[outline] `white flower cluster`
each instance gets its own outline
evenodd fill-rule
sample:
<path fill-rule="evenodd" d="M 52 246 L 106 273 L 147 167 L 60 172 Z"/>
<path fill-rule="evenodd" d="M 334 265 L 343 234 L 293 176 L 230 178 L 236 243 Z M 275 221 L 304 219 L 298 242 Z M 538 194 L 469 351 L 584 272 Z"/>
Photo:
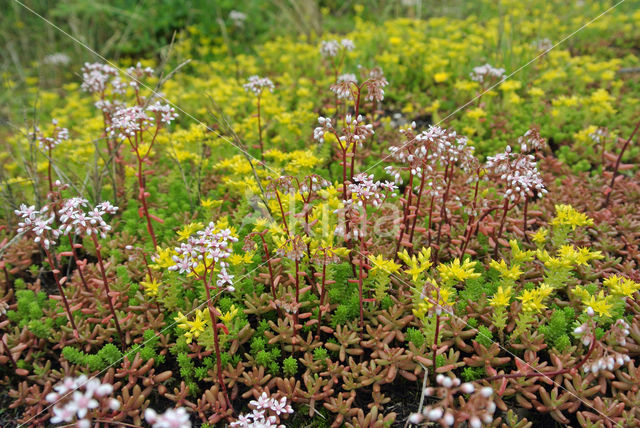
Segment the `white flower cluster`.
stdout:
<path fill-rule="evenodd" d="M 496 68 L 488 64 L 486 64 L 481 66 L 475 67 L 470 75 L 471 80 L 476 81 L 481 83 L 487 80 L 495 79 L 496 80 L 501 80 L 506 77 L 505 73 L 505 69 L 501 68 Z"/>
<path fill-rule="evenodd" d="M 320 126 L 315 128 L 313 136 L 314 140 L 319 141 L 317 142 L 324 143 L 324 137 L 325 133 L 333 131 L 333 127 L 331 122 L 331 118 L 319 116 L 318 118 L 318 122 Z"/>
<path fill-rule="evenodd" d="M 630 361 L 630 357 L 625 354 L 618 354 L 613 355 L 606 355 L 596 360 L 590 364 L 585 364 L 583 367 L 583 373 L 588 373 L 590 372 L 597 376 L 600 372 L 611 372 L 616 369 L 622 366 Z"/>
<path fill-rule="evenodd" d="M 81 89 L 87 92 L 102 94 L 106 89 L 107 85 L 112 78 L 116 76 L 118 72 L 117 69 L 109 65 L 101 63 L 85 63 L 81 70 L 83 82 L 81 86 Z"/>
<path fill-rule="evenodd" d="M 247 18 L 247 14 L 234 10 L 232 10 L 229 15 L 229 19 L 231 19 L 231 20 L 236 27 L 242 27 Z"/>
<path fill-rule="evenodd" d="M 142 78 L 152 76 L 154 72 L 154 69 L 150 67 L 143 67 L 139 61 L 135 67 L 130 67 L 126 69 L 127 75 L 132 78 L 138 80 Z"/>
<path fill-rule="evenodd" d="M 112 136 L 116 136 L 122 140 L 135 137 L 136 133 L 146 130 L 154 121 L 154 117 L 150 116 L 142 107 L 137 106 L 119 108 L 115 111 L 111 119 L 111 125 L 107 127 L 107 132 Z"/>
<path fill-rule="evenodd" d="M 374 174 L 368 175 L 365 173 L 361 173 L 353 177 L 353 182 L 348 185 L 348 189 L 357 205 L 362 206 L 365 201 L 371 202 L 374 207 L 378 207 L 382 203 L 384 195 L 382 191 L 391 192 L 394 197 L 395 196 L 394 191 L 398 188 L 395 184 L 388 181 L 382 182 L 373 180 Z"/>
<path fill-rule="evenodd" d="M 364 83 L 367 88 L 367 94 L 364 100 L 370 101 L 374 101 L 381 102 L 384 98 L 384 90 L 383 88 L 387 86 L 388 82 L 385 77 L 381 68 L 379 67 L 374 67 L 369 73 L 368 78 Z"/>
<path fill-rule="evenodd" d="M 262 78 L 256 75 L 248 77 L 248 82 L 242 86 L 246 92 L 251 91 L 258 97 L 263 91 L 265 89 L 269 90 L 272 93 L 274 89 L 274 85 L 272 81 L 268 78 Z"/>
<path fill-rule="evenodd" d="M 357 78 L 354 74 L 350 73 L 346 73 L 339 76 L 335 84 L 331 85 L 330 90 L 337 94 L 338 99 L 346 99 L 350 97 L 352 93 L 352 85 L 357 85 Z"/>
<path fill-rule="evenodd" d="M 355 49 L 355 45 L 352 40 L 344 38 L 339 42 L 336 40 L 321 41 L 320 51 L 323 57 L 336 57 L 342 48 L 345 51 L 351 51 Z"/>
<path fill-rule="evenodd" d="M 103 217 L 108 214 L 112 215 L 116 213 L 118 208 L 107 201 L 101 202 L 92 209 L 87 212 L 83 209 L 88 206 L 88 201 L 82 198 L 71 198 L 64 201 L 58 213 L 61 224 L 59 230 L 59 234 L 66 235 L 73 231 L 76 235 L 85 236 L 99 235 L 104 239 L 109 231 L 111 231 L 111 226 L 105 221 Z"/>
<path fill-rule="evenodd" d="M 175 248 L 177 255 L 173 256 L 174 265 L 167 269 L 184 273 L 190 273 L 197 268 L 200 263 L 203 263 L 207 269 L 211 268 L 213 264 L 219 262 L 220 270 L 217 281 L 217 286 L 222 287 L 228 284 L 227 290 L 233 291 L 232 283 L 233 275 L 229 275 L 227 271 L 228 264 L 223 261 L 231 255 L 230 243 L 237 241 L 237 238 L 232 235 L 230 229 L 224 229 L 217 231 L 215 223 L 210 222 L 208 226 L 192 235 L 188 239 L 186 243 L 182 243 L 180 247 Z"/>
<path fill-rule="evenodd" d="M 13 212 L 23 220 L 18 223 L 17 233 L 31 234 L 34 235 L 34 242 L 41 244 L 47 251 L 51 246 L 56 244 L 56 240 L 59 235 L 59 231 L 51 227 L 56 215 L 45 216 L 48 210 L 47 206 L 38 211 L 33 205 L 28 207 L 24 204 L 21 204 L 19 209 Z"/>
<path fill-rule="evenodd" d="M 35 135 L 38 141 L 40 148 L 49 150 L 54 148 L 62 142 L 69 139 L 69 132 L 67 128 L 63 128 L 58 126 L 58 121 L 54 118 L 51 123 L 54 125 L 54 129 L 50 137 L 44 137 L 40 132 L 39 128 L 36 127 L 35 131 Z"/>
<path fill-rule="evenodd" d="M 43 58 L 43 63 L 54 66 L 65 66 L 69 64 L 71 60 L 69 56 L 63 53 L 58 53 L 49 54 Z"/>
<path fill-rule="evenodd" d="M 597 144 L 599 144 L 608 137 L 608 131 L 604 128 L 599 128 L 593 132 L 589 134 L 589 137 Z"/>
<path fill-rule="evenodd" d="M 414 424 L 419 424 L 424 421 L 439 422 L 441 426 L 448 427 L 466 420 L 470 428 L 481 428 L 483 424 L 492 424 L 496 406 L 492 399 L 493 391 L 492 387 L 485 387 L 478 389 L 471 383 L 463 383 L 456 377 L 449 377 L 438 373 L 436 380 L 438 387 L 427 387 L 423 392 L 423 396 L 431 396 L 435 398 L 443 398 L 441 405 L 428 406 L 423 409 L 421 413 L 415 413 L 410 416 L 409 421 Z M 465 402 L 463 409 L 457 410 L 453 409 L 454 404 L 458 401 L 453 399 L 456 394 L 462 394 L 469 395 Z"/>
<path fill-rule="evenodd" d="M 237 421 L 231 423 L 230 426 L 236 428 L 284 428 L 284 425 L 278 425 L 278 417 L 283 414 L 293 414 L 293 408 L 287 402 L 286 396 L 278 400 L 271 397 L 264 391 L 259 398 L 250 402 L 250 406 L 254 408 L 252 413 L 243 414 L 239 416 Z"/>
<path fill-rule="evenodd" d="M 167 409 L 164 413 L 159 415 L 156 411 L 150 408 L 146 408 L 144 415 L 146 421 L 153 426 L 151 428 L 191 428 L 191 422 L 188 414 L 185 408 L 181 407 L 174 409 Z"/>
<path fill-rule="evenodd" d="M 312 192 L 316 192 L 331 185 L 330 182 L 322 177 L 316 174 L 311 175 L 306 177 L 305 178 L 300 186 L 299 191 L 302 193 Z"/>
<path fill-rule="evenodd" d="M 512 152 L 509 145 L 504 152 L 488 158 L 485 167 L 489 173 L 503 182 L 504 186 L 503 196 L 515 202 L 517 199 L 536 196 L 540 198 L 547 192 L 543 182 L 541 174 L 539 172 L 533 155 L 517 155 Z"/>
<path fill-rule="evenodd" d="M 473 147 L 469 145 L 466 137 L 457 135 L 455 131 L 449 131 L 438 126 L 430 126 L 427 130 L 416 135 L 412 132 L 416 126 L 414 121 L 409 129 L 403 129 L 399 132 L 405 135 L 407 141 L 401 145 L 390 147 L 391 158 L 407 166 L 403 167 L 409 170 L 414 175 L 421 179 L 423 173 L 432 173 L 437 161 L 444 165 L 451 163 L 459 163 L 464 170 L 476 161 L 473 152 Z M 394 181 L 399 184 L 403 182 L 400 172 L 395 166 L 387 166 L 384 170 L 393 177 Z"/>
<path fill-rule="evenodd" d="M 57 403 L 53 408 L 54 415 L 49 421 L 54 424 L 61 423 L 68 423 L 76 419 L 76 426 L 79 428 L 89 428 L 92 422 L 87 417 L 90 411 L 94 409 L 107 407 L 114 411 L 118 410 L 122 404 L 115 398 L 109 398 L 113 391 L 113 386 L 108 383 L 102 383 L 95 378 L 89 379 L 84 374 L 76 378 L 66 378 L 59 384 L 54 387 L 55 392 L 47 393 L 46 400 L 50 403 Z M 60 401 L 66 401 L 64 405 L 60 406 Z"/>
<path fill-rule="evenodd" d="M 546 140 L 542 137 L 537 129 L 528 129 L 524 135 L 519 137 L 517 141 L 520 145 L 520 149 L 521 153 L 524 153 L 543 150 L 546 145 Z"/>
<path fill-rule="evenodd" d="M 175 119 L 179 116 L 175 111 L 175 109 L 168 104 L 162 104 L 157 100 L 156 103 L 151 105 L 147 109 L 147 111 L 154 113 L 161 123 L 168 125 Z"/>

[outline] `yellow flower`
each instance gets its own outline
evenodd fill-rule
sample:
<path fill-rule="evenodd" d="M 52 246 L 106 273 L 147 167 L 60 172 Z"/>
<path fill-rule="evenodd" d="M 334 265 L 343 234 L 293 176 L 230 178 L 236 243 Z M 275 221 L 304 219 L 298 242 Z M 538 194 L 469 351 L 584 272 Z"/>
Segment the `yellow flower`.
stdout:
<path fill-rule="evenodd" d="M 253 261 L 253 257 L 255 253 L 254 251 L 249 251 L 242 254 L 233 254 L 229 256 L 228 260 L 230 264 L 236 266 L 236 265 L 245 264 L 251 263 Z"/>
<path fill-rule="evenodd" d="M 401 265 L 397 264 L 392 260 L 385 260 L 382 255 L 374 256 L 368 256 L 369 260 L 373 265 L 370 271 L 371 275 L 375 275 L 379 273 L 383 273 L 387 275 L 391 275 L 396 273 L 400 269 Z"/>
<path fill-rule="evenodd" d="M 410 268 L 403 271 L 411 276 L 413 282 L 417 282 L 420 275 L 424 272 L 431 267 L 432 264 L 430 260 L 431 256 L 431 248 L 423 248 L 418 254 L 418 256 L 414 255 L 409 256 L 408 252 L 404 250 L 398 253 L 398 257 Z"/>
<path fill-rule="evenodd" d="M 178 314 L 174 319 L 178 324 L 178 327 L 185 330 L 184 334 L 187 343 L 191 343 L 194 338 L 198 338 L 200 334 L 204 331 L 207 321 L 204 317 L 204 312 L 201 310 L 196 310 L 194 321 L 189 321 L 187 317 L 180 312 Z"/>
<path fill-rule="evenodd" d="M 544 228 L 539 228 L 531 237 L 535 244 L 539 247 L 543 246 L 546 242 L 546 240 L 548 233 L 548 229 Z"/>
<path fill-rule="evenodd" d="M 571 206 L 569 205 L 560 204 L 555 206 L 556 212 L 556 217 L 550 222 L 554 226 L 570 226 L 574 229 L 579 226 L 594 226 L 594 221 L 584 214 L 577 211 Z"/>
<path fill-rule="evenodd" d="M 434 75 L 434 80 L 436 83 L 440 83 L 444 82 L 448 79 L 449 75 L 448 73 L 444 72 L 439 72 L 435 74 Z"/>
<path fill-rule="evenodd" d="M 141 281 L 140 284 L 144 287 L 145 291 L 146 294 L 150 296 L 157 296 L 158 294 L 158 290 L 160 283 L 155 278 L 150 281 Z"/>
<path fill-rule="evenodd" d="M 238 309 L 234 306 L 236 305 L 231 305 L 230 310 L 219 317 L 225 325 L 229 325 L 234 318 L 235 318 L 238 313 Z"/>
<path fill-rule="evenodd" d="M 511 286 L 503 287 L 504 286 L 499 286 L 497 291 L 494 296 L 490 300 L 490 305 L 493 307 L 505 307 L 509 305 L 512 294 L 512 290 Z"/>
<path fill-rule="evenodd" d="M 202 223 L 195 222 L 197 223 L 191 223 L 186 225 L 180 230 L 177 233 L 179 237 L 178 240 L 181 241 L 185 241 L 192 235 L 197 231 L 203 228 L 203 227 Z"/>
<path fill-rule="evenodd" d="M 516 264 L 509 268 L 503 258 L 499 263 L 494 260 L 490 261 L 490 266 L 500 272 L 501 276 L 506 279 L 510 280 L 515 281 L 519 279 L 523 272 L 520 270 L 520 266 Z"/>
<path fill-rule="evenodd" d="M 526 251 L 521 250 L 518 244 L 517 240 L 513 239 L 509 241 L 509 243 L 511 250 L 512 256 L 512 260 L 511 260 L 513 264 L 519 264 L 531 261 L 534 257 L 536 251 L 524 250 Z"/>
<path fill-rule="evenodd" d="M 159 245 L 156 249 L 157 255 L 153 258 L 154 264 L 150 265 L 153 268 L 157 270 L 166 269 L 169 267 L 174 265 L 175 263 L 172 258 L 173 255 L 175 255 L 175 251 L 171 248 L 162 249 Z"/>
<path fill-rule="evenodd" d="M 563 259 L 568 261 L 576 265 L 587 265 L 590 260 L 597 259 L 602 259 L 603 257 L 600 251 L 591 251 L 586 248 L 576 248 L 571 245 L 562 245 L 558 251 L 558 255 Z"/>
<path fill-rule="evenodd" d="M 469 279 L 477 278 L 481 276 L 480 274 L 474 272 L 474 268 L 477 262 L 468 260 L 461 264 L 460 259 L 455 257 L 454 261 L 448 264 L 442 264 L 438 266 L 439 273 L 444 282 L 454 281 L 463 282 Z"/>
<path fill-rule="evenodd" d="M 611 293 L 614 295 L 626 297 L 630 297 L 636 292 L 640 290 L 640 283 L 637 283 L 627 278 L 622 277 L 616 274 L 603 281 L 603 285 L 609 288 Z"/>
<path fill-rule="evenodd" d="M 221 206 L 222 205 L 222 201 L 218 200 L 208 199 L 204 199 L 202 200 L 201 201 L 201 206 L 208 209 L 209 208 L 216 208 Z"/>
<path fill-rule="evenodd" d="M 612 300 L 613 296 L 605 296 L 603 291 L 601 290 L 597 297 L 591 296 L 587 300 L 583 302 L 587 307 L 591 307 L 599 316 L 607 317 L 611 317 L 611 310 L 613 306 Z"/>
<path fill-rule="evenodd" d="M 542 290 L 540 289 L 526 290 L 519 296 L 517 298 L 522 301 L 522 307 L 525 312 L 540 312 L 546 308 L 546 306 L 543 302 L 544 298 L 548 296 L 547 290 Z"/>

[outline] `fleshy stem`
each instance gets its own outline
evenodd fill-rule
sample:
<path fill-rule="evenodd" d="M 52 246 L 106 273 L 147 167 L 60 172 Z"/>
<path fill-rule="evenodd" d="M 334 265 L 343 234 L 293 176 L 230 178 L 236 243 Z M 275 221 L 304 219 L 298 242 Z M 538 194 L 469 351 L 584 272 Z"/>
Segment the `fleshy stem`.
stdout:
<path fill-rule="evenodd" d="M 422 174 L 420 188 L 417 197 L 416 206 L 413 221 L 411 227 L 410 235 L 409 239 L 409 243 L 413 243 L 414 234 L 417 222 L 420 207 L 421 199 L 424 190 L 424 186 L 426 179 L 426 173 L 423 169 Z M 409 251 L 413 252 L 413 246 L 411 246 Z M 428 151 L 427 154 L 428 156 Z"/>
<path fill-rule="evenodd" d="M 617 158 L 612 177 L 603 207 L 603 208 L 607 207 L 610 201 L 610 196 L 613 191 L 613 189 L 618 172 L 622 157 L 625 151 L 636 133 L 640 127 L 640 123 L 639 121 L 630 136 L 625 142 Z"/>
<path fill-rule="evenodd" d="M 277 189 L 275 189 L 274 192 L 276 196 L 279 206 L 281 213 L 283 224 L 285 228 L 288 237 L 291 237 L 290 233 L 286 219 L 285 213 L 283 207 L 279 193 Z"/>
<path fill-rule="evenodd" d="M 440 246 L 441 233 L 443 224 L 443 222 L 446 222 L 446 206 L 453 176 L 453 164 L 449 162 L 445 168 L 444 177 L 446 181 L 446 187 L 442 199 L 442 205 L 440 211 L 440 216 L 437 235 L 436 240 L 436 250 L 434 253 L 434 261 L 437 263 Z"/>
<path fill-rule="evenodd" d="M 299 310 L 298 306 L 299 302 L 299 261 L 296 257 L 295 264 L 295 285 L 296 289 L 295 298 L 295 310 L 293 318 L 293 325 L 292 348 L 292 353 L 295 352 L 296 332 L 297 327 L 298 323 L 298 316 Z"/>
<path fill-rule="evenodd" d="M 50 145 L 48 148 L 48 172 L 49 192 L 53 193 L 52 169 L 51 159 L 52 153 L 52 148 Z"/>
<path fill-rule="evenodd" d="M 437 363 L 436 361 L 438 345 L 438 341 L 440 330 L 440 319 L 439 308 L 440 307 L 436 306 L 436 324 L 434 338 L 434 342 L 432 347 L 433 351 L 432 360 L 433 374 L 436 375 Z M 437 300 L 436 305 L 439 305 L 440 297 L 440 293 L 438 288 L 437 293 Z"/>
<path fill-rule="evenodd" d="M 216 312 L 211 295 L 210 288 L 207 279 L 207 273 L 208 269 L 211 269 L 212 275 L 215 267 L 215 261 L 211 266 L 207 266 L 206 261 L 206 257 L 203 258 L 204 268 L 204 274 L 200 276 L 196 274 L 197 277 L 203 281 L 205 287 L 207 299 L 207 305 L 212 325 L 214 340 L 214 346 L 216 354 L 216 366 L 218 382 L 223 391 L 228 407 L 232 408 L 231 402 L 228 393 L 222 374 L 221 355 L 218 331 L 218 322 Z"/>
<path fill-rule="evenodd" d="M 54 278 L 62 299 L 65 309 L 66 313 L 74 332 L 74 337 L 79 340 L 79 334 L 71 312 L 70 307 L 67 300 L 58 275 L 59 272 L 55 265 L 54 260 L 49 250 L 43 247 L 53 274 Z"/>
<path fill-rule="evenodd" d="M 136 155 L 138 169 L 136 174 L 138 179 L 138 197 L 142 206 L 142 211 L 146 219 L 147 226 L 147 230 L 152 240 L 154 248 L 157 247 L 157 240 L 153 228 L 147 202 L 147 193 L 145 187 L 144 173 L 143 164 L 147 159 L 154 144 L 161 126 L 158 122 L 156 128 L 148 148 L 144 154 L 144 156 L 140 151 L 140 146 L 143 142 L 143 135 L 142 131 L 136 133 L 133 141 L 129 136 L 127 138 L 132 148 Z M 160 218 L 154 217 L 157 221 L 161 222 Z"/>
<path fill-rule="evenodd" d="M 509 207 L 509 199 L 505 198 L 503 206 L 503 212 L 498 232 L 496 239 L 494 251 L 494 259 L 497 258 L 498 254 L 499 245 L 499 241 L 502 237 L 502 235 L 506 219 L 507 214 Z"/>
<path fill-rule="evenodd" d="M 395 260 L 398 260 L 398 253 L 402 242 L 405 235 L 407 234 L 409 226 L 408 225 L 410 221 L 409 218 L 411 207 L 413 191 L 413 183 L 414 175 L 410 172 L 409 182 L 406 188 L 406 199 L 405 206 L 403 212 L 403 219 L 401 229 L 397 240 L 395 252 Z"/>
<path fill-rule="evenodd" d="M 325 260 L 323 263 L 323 267 L 321 277 L 321 287 L 319 305 L 318 310 L 318 314 L 316 335 L 319 339 L 320 333 L 321 321 L 325 296 L 326 292 L 325 285 L 326 287 L 326 251 L 325 253 Z"/>
<path fill-rule="evenodd" d="M 95 247 L 96 253 L 106 295 L 110 310 L 113 317 L 117 332 L 118 332 L 122 346 L 125 347 L 126 345 L 125 337 L 121 329 L 120 325 L 111 297 L 111 291 L 109 286 L 103 261 L 101 253 L 101 247 L 94 233 L 91 237 Z"/>
<path fill-rule="evenodd" d="M 83 272 L 83 268 L 79 261 L 76 251 L 76 245 L 80 245 L 74 243 L 71 234 L 69 234 L 68 237 L 71 248 L 72 255 L 82 282 L 85 290 L 90 291 L 84 276 Z"/>

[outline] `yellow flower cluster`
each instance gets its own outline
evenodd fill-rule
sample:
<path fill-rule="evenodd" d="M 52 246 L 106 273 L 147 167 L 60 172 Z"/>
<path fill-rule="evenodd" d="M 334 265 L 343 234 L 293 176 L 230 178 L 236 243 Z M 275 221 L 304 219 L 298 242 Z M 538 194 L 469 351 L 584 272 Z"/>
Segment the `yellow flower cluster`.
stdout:
<path fill-rule="evenodd" d="M 576 227 L 593 226 L 594 224 L 593 220 L 583 213 L 579 212 L 569 205 L 560 204 L 555 206 L 556 212 L 556 217 L 551 222 L 551 226 L 570 226 L 574 231 Z"/>

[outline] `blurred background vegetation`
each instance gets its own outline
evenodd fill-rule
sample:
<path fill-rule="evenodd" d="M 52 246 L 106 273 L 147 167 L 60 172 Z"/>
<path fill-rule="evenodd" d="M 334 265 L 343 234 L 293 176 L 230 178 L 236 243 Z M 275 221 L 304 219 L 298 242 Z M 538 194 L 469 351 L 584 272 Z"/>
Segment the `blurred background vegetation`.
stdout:
<path fill-rule="evenodd" d="M 205 36 L 215 44 L 231 46 L 233 54 L 250 53 L 264 42 L 280 36 L 293 36 L 316 42 L 324 33 L 343 33 L 354 30 L 356 19 L 378 23 L 394 18 L 402 17 L 423 19 L 439 16 L 458 18 L 473 16 L 480 21 L 498 16 L 501 23 L 509 21 L 509 0 L 202 0 L 2 0 L 0 19 L 0 124 L 5 123 L 10 111 L 15 119 L 15 111 L 34 109 L 21 96 L 27 88 L 52 89 L 75 77 L 84 61 L 100 61 L 92 51 L 111 60 L 147 58 L 162 59 L 174 37 L 189 36 L 189 31 Z M 516 24 L 516 32 L 500 38 L 498 49 L 504 52 L 504 65 L 509 69 L 509 46 L 518 37 Z M 583 12 L 574 6 L 575 0 L 559 5 L 556 12 L 569 20 Z M 620 6 L 616 12 L 632 11 L 639 3 L 631 0 Z M 621 42 L 619 35 L 613 40 L 601 40 L 607 50 Z M 234 21 L 232 11 L 240 12 L 247 17 L 240 26 Z M 590 1 L 589 4 L 600 4 L 605 8 L 618 2 L 612 1 Z M 583 35 L 577 34 L 569 43 L 579 43 Z M 536 1 L 530 8 L 539 7 L 541 3 Z M 54 66 L 40 68 L 40 63 Z"/>

